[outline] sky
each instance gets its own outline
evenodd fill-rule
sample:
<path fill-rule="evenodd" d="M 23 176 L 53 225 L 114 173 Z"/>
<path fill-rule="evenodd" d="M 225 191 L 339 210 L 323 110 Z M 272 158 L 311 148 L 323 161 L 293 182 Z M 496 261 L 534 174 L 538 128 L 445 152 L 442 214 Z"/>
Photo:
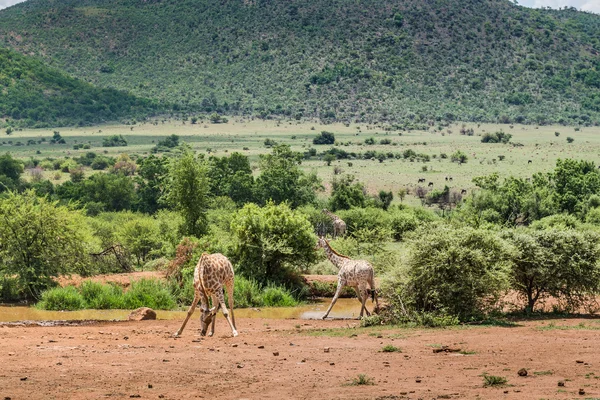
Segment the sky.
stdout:
<path fill-rule="evenodd" d="M 550 6 L 552 8 L 557 8 L 567 6 L 576 8 L 582 10 L 600 13 L 600 0 L 521 0 L 517 0 L 520 5 L 536 8 Z M 24 1 L 22 0 L 0 0 L 0 9 L 2 9 L 12 5 Z"/>

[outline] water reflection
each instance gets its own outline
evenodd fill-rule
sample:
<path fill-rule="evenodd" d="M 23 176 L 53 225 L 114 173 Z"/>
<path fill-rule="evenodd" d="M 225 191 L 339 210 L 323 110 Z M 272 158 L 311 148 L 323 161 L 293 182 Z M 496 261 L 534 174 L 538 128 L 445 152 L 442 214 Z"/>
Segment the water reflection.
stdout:
<path fill-rule="evenodd" d="M 32 307 L 0 304 L 0 322 L 59 320 L 126 320 L 131 310 L 92 310 L 70 311 L 49 311 L 39 310 Z M 321 301 L 293 307 L 235 309 L 235 316 L 243 318 L 290 319 L 321 319 L 330 303 L 331 299 L 322 299 Z M 333 309 L 329 315 L 330 318 L 357 318 L 360 312 L 360 303 L 355 299 L 338 299 Z M 184 319 L 186 310 L 174 311 L 167 311 L 157 310 L 157 318 L 163 320 Z M 373 306 L 369 303 L 367 307 L 372 311 Z M 197 309 L 194 317 L 200 317 Z"/>

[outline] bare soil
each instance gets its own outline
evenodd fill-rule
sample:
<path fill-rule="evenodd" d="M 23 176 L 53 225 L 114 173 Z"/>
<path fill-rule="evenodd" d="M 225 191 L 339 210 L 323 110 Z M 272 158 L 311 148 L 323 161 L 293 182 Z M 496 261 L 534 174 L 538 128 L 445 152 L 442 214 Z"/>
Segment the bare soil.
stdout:
<path fill-rule="evenodd" d="M 194 317 L 178 340 L 170 336 L 179 328 L 180 321 L 110 322 L 79 326 L 0 326 L 0 399 L 123 399 L 134 398 L 159 399 L 417 399 L 485 399 L 600 398 L 600 321 L 596 319 L 578 319 L 519 322 L 516 327 L 465 327 L 445 329 L 358 328 L 358 321 L 237 319 L 240 336 L 233 338 L 224 317 L 217 320 L 216 337 L 201 338 L 198 333 L 199 321 Z M 484 387 L 483 374 L 505 377 L 508 384 L 496 387 Z M 351 385 L 360 373 L 368 376 L 375 385 Z M 433 352 L 441 346 L 449 346 L 462 352 Z M 385 345 L 397 346 L 402 352 L 381 352 Z M 524 367 L 529 373 L 526 377 L 519 376 L 518 371 Z M 564 387 L 557 386 L 559 381 L 566 382 Z"/>

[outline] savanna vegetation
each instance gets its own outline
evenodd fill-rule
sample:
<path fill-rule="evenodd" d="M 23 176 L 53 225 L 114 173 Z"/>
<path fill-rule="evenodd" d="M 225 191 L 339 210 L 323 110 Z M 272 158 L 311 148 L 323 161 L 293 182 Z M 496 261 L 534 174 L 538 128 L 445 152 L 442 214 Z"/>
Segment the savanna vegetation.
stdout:
<path fill-rule="evenodd" d="M 224 123 L 223 115 L 250 115 L 256 117 L 318 118 L 327 122 L 336 121 L 370 123 L 386 121 L 409 129 L 443 121 L 522 123 L 596 124 L 600 114 L 600 65 L 598 59 L 600 16 L 568 8 L 558 10 L 525 8 L 507 0 L 440 0 L 435 2 L 378 0 L 369 2 L 289 1 L 204 1 L 201 6 L 192 0 L 145 1 L 66 0 L 58 3 L 39 0 L 16 5 L 0 12 L 0 45 L 37 58 L 73 76 L 103 88 L 115 88 L 145 98 L 174 105 L 168 109 L 178 114 L 200 113 L 211 123 Z M 8 103 L 0 105 L 0 112 L 13 123 L 30 119 L 55 123 L 71 123 L 87 119 L 80 116 L 58 119 L 60 113 L 44 109 L 31 86 L 36 81 L 28 77 L 25 86 L 4 73 L 0 62 L 0 82 L 10 88 L 21 85 Z M 120 103 L 135 105 L 137 100 L 122 94 L 104 107 L 95 102 L 81 105 L 83 117 L 90 106 L 103 116 L 119 119 Z M 13 107 L 14 100 L 31 104 L 27 110 Z M 123 110 L 131 114 L 132 105 Z M 117 95 L 111 89 L 106 96 Z"/>

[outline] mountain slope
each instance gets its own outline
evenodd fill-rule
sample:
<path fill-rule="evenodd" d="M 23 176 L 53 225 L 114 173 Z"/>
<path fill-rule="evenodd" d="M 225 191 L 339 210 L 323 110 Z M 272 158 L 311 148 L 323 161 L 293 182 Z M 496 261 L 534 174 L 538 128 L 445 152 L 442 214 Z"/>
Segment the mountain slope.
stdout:
<path fill-rule="evenodd" d="M 85 125 L 139 116 L 146 116 L 160 109 L 157 102 L 141 99 L 127 93 L 112 89 L 100 89 L 48 67 L 38 60 L 27 57 L 10 50 L 0 48 L 0 118 L 5 119 L 5 124 L 15 126 L 23 125 L 30 126 Z"/>
<path fill-rule="evenodd" d="M 42 57 L 59 68 L 99 86 L 126 89 L 137 95 L 178 103 L 194 109 L 259 115 L 282 114 L 349 120 L 424 121 L 443 118 L 478 121 L 587 123 L 600 120 L 600 64 L 597 57 L 600 46 L 600 16 L 570 9 L 560 11 L 527 9 L 502 0 L 266 0 L 31 0 L 0 12 L 0 42 L 21 52 Z"/>

